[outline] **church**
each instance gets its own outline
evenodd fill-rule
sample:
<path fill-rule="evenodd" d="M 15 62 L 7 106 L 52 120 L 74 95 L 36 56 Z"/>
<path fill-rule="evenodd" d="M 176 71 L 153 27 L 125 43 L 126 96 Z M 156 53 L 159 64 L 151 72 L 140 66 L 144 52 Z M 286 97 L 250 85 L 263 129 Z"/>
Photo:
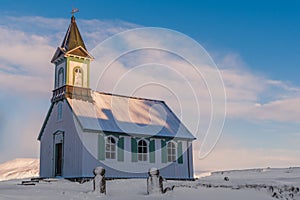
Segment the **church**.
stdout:
<path fill-rule="evenodd" d="M 74 178 L 88 178 L 93 177 L 93 169 L 98 166 L 106 168 L 106 178 L 145 178 L 149 169 L 155 167 L 159 169 L 162 176 L 168 179 L 181 179 L 188 180 L 193 179 L 193 152 L 192 143 L 195 138 L 172 111 L 164 101 L 94 91 L 90 87 L 90 62 L 94 59 L 87 49 L 79 31 L 74 15 L 72 15 L 70 24 L 61 45 L 57 49 L 51 61 L 55 66 L 54 83 L 54 88 L 52 92 L 51 104 L 39 134 L 38 139 L 40 143 L 40 177 L 47 178 L 51 177 Z M 150 109 L 152 114 L 149 118 Z"/>

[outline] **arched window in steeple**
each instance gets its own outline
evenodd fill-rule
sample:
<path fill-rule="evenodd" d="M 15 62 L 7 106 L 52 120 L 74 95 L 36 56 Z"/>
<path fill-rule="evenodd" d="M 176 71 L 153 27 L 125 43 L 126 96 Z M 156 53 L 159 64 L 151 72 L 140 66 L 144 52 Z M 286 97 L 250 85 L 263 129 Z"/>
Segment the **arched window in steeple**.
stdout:
<path fill-rule="evenodd" d="M 83 85 L 83 76 L 82 69 L 79 67 L 75 67 L 73 73 L 73 85 L 75 86 L 82 87 Z"/>
<path fill-rule="evenodd" d="M 64 83 L 64 69 L 62 68 L 60 68 L 58 72 L 58 76 L 57 87 L 62 87 Z"/>

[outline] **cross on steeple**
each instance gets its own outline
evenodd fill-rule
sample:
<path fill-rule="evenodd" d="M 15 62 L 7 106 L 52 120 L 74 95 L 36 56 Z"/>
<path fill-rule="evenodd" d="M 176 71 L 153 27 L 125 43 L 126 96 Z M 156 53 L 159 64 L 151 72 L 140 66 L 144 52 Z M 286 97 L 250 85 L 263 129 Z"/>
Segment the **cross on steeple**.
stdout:
<path fill-rule="evenodd" d="M 79 10 L 78 8 L 73 8 L 71 12 L 71 13 L 73 17 L 75 13 L 80 11 Z"/>

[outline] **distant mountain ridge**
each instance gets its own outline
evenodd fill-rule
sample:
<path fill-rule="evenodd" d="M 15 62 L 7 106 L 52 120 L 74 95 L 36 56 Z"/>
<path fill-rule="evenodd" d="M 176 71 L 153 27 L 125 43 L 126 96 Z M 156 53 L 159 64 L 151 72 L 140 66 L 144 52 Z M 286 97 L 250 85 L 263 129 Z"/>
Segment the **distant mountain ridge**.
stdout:
<path fill-rule="evenodd" d="M 39 175 L 39 159 L 25 158 L 19 158 L 0 164 L 0 181 L 15 179 L 29 178 L 34 177 L 38 177 Z"/>

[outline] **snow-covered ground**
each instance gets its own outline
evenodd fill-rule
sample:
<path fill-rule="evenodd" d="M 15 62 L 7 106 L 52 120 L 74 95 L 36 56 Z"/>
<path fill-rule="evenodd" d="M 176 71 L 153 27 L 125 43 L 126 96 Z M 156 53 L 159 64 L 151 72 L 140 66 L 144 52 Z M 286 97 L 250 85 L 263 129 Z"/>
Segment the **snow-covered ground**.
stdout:
<path fill-rule="evenodd" d="M 299 190 L 300 184 L 300 168 L 289 168 L 287 169 L 256 169 L 236 171 L 215 172 L 202 174 L 202 178 L 192 182 L 184 181 L 167 181 L 164 186 L 175 186 L 174 190 L 170 191 L 163 195 L 150 196 L 146 194 L 146 179 L 136 179 L 114 180 L 107 181 L 107 195 L 100 197 L 102 199 L 120 199 L 124 200 L 141 199 L 170 199 L 175 200 L 180 199 L 229 200 L 237 199 L 248 200 L 269 200 L 273 199 L 300 200 L 300 194 Z M 82 184 L 61 179 L 42 180 L 34 185 L 21 185 L 21 181 L 30 179 L 0 181 L 0 199 L 75 199 L 100 199 L 92 191 L 92 182 L 87 182 Z M 0 165 L 0 176 L 6 178 L 18 178 L 17 173 L 21 178 L 27 175 L 37 175 L 33 169 L 38 169 L 38 160 L 34 161 L 17 159 L 10 163 Z M 4 171 L 6 175 L 2 174 Z"/>
<path fill-rule="evenodd" d="M 267 168 L 265 169 L 260 169 L 238 170 L 227 171 L 221 172 L 212 172 L 210 177 L 209 175 L 199 179 L 196 183 L 189 183 L 188 186 L 197 188 L 201 187 L 212 188 L 223 188 L 231 190 L 240 191 L 251 191 L 256 194 L 257 192 L 267 194 L 272 197 L 276 199 L 292 200 L 293 199 L 300 199 L 300 168 L 287 168 L 277 169 Z M 186 184 L 181 184 L 182 187 Z"/>
<path fill-rule="evenodd" d="M 146 194 L 146 180 L 140 179 L 129 179 L 125 180 L 117 180 L 107 181 L 107 196 L 101 196 L 101 199 L 110 199 L 115 200 L 120 199 L 125 200 L 146 199 L 150 200 L 155 199 L 168 199 L 176 200 L 189 199 L 222 200 L 231 200 L 235 199 L 252 200 L 254 199 L 259 200 L 268 200 L 272 199 L 268 194 L 249 190 L 242 190 L 236 191 L 223 188 L 213 188 L 197 187 L 193 188 L 185 187 L 175 187 L 174 190 L 163 195 L 155 195 L 150 196 Z M 18 185 L 21 181 L 13 180 L 15 181 L 6 181 L 0 183 L 0 199 L 39 199 L 43 200 L 62 199 L 99 199 L 99 196 L 92 193 L 92 182 L 89 182 L 82 184 L 61 180 L 50 182 L 45 182 L 43 181 L 33 186 L 28 186 Z M 179 184 L 179 182 L 172 181 L 167 184 Z"/>

